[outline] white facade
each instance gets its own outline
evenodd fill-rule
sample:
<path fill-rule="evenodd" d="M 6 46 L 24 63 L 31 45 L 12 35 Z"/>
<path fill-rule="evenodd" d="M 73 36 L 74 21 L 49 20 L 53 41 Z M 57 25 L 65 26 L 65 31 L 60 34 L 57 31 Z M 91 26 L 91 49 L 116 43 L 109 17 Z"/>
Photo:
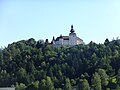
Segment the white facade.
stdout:
<path fill-rule="evenodd" d="M 77 37 L 75 33 L 70 33 L 69 36 L 69 46 L 72 46 L 77 45 Z"/>
<path fill-rule="evenodd" d="M 1 87 L 0 90 L 15 90 L 15 88 L 9 87 Z"/>
<path fill-rule="evenodd" d="M 69 35 L 70 36 L 63 36 L 61 35 L 55 39 L 53 39 L 53 42 L 52 40 L 54 47 L 61 47 L 62 45 L 67 46 L 72 46 L 82 44 L 84 44 L 83 40 L 78 37 L 77 36 L 73 28 L 73 24 L 71 27 L 71 29 Z"/>

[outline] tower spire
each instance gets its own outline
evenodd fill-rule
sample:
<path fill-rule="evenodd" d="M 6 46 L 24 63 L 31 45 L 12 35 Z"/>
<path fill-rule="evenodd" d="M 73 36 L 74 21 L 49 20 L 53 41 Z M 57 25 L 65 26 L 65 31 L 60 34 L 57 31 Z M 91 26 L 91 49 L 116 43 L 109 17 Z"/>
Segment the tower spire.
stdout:
<path fill-rule="evenodd" d="M 73 33 L 75 32 L 73 28 L 73 25 L 71 25 L 71 28 L 70 32 Z"/>
<path fill-rule="evenodd" d="M 73 25 L 71 25 L 71 29 L 73 29 Z"/>

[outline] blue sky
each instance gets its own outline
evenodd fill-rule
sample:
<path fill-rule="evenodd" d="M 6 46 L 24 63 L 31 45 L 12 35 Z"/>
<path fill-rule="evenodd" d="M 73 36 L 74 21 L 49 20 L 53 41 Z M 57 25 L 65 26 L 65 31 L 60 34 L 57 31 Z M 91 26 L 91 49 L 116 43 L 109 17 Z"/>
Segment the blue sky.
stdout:
<path fill-rule="evenodd" d="M 69 33 L 71 24 L 73 24 L 76 32 L 79 37 L 83 39 L 85 43 L 90 43 L 88 42 L 93 41 L 97 43 L 103 43 L 106 38 L 110 40 L 112 40 L 112 39 L 120 36 L 120 0 L 0 0 L 0 46 L 6 46 L 11 43 L 14 42 L 21 40 L 25 40 L 30 38 L 34 38 L 36 40 L 43 39 L 44 41 L 47 37 L 48 38 L 50 42 L 53 36 L 57 37 L 61 34 L 64 35 L 68 35 Z"/>

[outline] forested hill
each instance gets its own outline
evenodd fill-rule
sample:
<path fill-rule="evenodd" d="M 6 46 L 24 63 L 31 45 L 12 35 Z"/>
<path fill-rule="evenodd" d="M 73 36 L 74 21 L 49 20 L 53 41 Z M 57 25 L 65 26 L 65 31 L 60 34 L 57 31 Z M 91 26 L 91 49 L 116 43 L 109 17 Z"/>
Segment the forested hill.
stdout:
<path fill-rule="evenodd" d="M 36 41 L 32 38 L 30 38 L 32 39 L 19 41 L 8 45 L 9 46 L 5 48 L 0 50 L 0 87 L 10 87 L 8 86 L 16 87 L 16 90 L 68 90 L 72 90 L 72 88 L 76 88 L 79 90 L 109 90 L 111 89 L 116 90 L 120 90 L 120 39 L 111 41 L 110 42 L 107 38 L 104 43 L 105 44 L 97 44 L 93 42 L 88 43 L 90 44 L 84 45 L 80 45 L 71 47 L 67 47 L 63 46 L 60 48 L 53 48 L 52 45 L 47 42 L 40 41 Z"/>

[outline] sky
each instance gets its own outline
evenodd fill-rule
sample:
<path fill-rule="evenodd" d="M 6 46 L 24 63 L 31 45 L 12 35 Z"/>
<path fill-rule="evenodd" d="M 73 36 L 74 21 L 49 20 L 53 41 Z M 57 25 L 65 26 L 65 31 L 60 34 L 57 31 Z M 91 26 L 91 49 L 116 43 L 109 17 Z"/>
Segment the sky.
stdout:
<path fill-rule="evenodd" d="M 56 39 L 61 34 L 64 36 L 69 35 L 70 29 L 72 24 L 74 27 L 74 29 L 78 37 L 80 37 L 86 44 L 90 42 L 91 41 L 93 41 L 97 43 L 104 43 L 104 42 L 107 37 L 110 41 L 111 40 L 120 36 L 120 0 L 0 0 L 0 46 L 4 47 L 11 43 L 16 42 L 22 40 L 26 40 L 30 38 L 34 38 L 36 41 L 42 39 L 44 40 L 47 39 L 51 42 L 53 35 Z"/>

